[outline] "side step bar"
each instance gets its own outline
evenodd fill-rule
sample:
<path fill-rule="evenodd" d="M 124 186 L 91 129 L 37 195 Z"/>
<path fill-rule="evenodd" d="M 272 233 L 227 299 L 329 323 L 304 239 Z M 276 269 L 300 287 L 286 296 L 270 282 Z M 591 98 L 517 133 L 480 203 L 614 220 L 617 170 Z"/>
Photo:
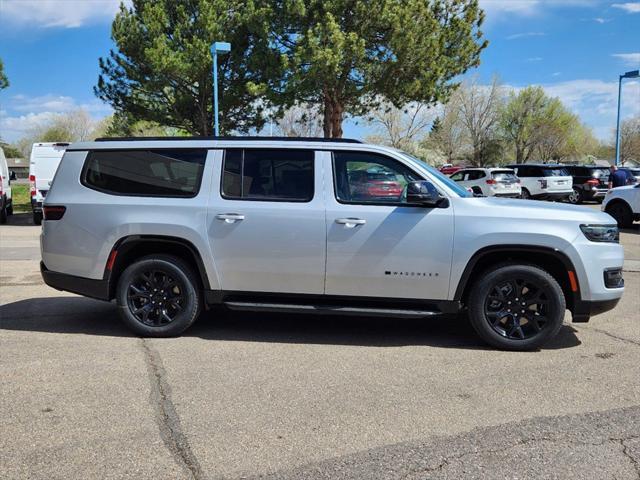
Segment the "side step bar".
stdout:
<path fill-rule="evenodd" d="M 296 313 L 303 313 L 329 315 L 352 315 L 407 318 L 420 318 L 437 315 L 439 315 L 443 312 L 436 311 L 409 309 L 369 308 L 320 305 L 298 304 L 263 303 L 231 301 L 222 302 L 227 307 L 232 310 L 263 312 Z"/>

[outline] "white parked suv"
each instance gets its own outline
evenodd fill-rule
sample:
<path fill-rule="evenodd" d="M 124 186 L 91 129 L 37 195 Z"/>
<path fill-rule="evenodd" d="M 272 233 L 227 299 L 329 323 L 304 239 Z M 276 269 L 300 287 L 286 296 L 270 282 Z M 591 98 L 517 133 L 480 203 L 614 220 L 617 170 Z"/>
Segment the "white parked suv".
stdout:
<path fill-rule="evenodd" d="M 74 144 L 68 147 L 44 204 L 44 218 L 41 241 L 43 279 L 51 287 L 118 303 L 121 318 L 138 334 L 157 337 L 179 335 L 195 321 L 202 309 L 218 305 L 234 310 L 339 314 L 411 318 L 467 312 L 473 327 L 485 341 L 498 348 L 521 350 L 536 349 L 554 337 L 562 326 L 566 308 L 572 312 L 574 322 L 587 322 L 591 316 L 615 307 L 623 293 L 623 248 L 618 242 L 618 229 L 608 214 L 576 206 L 491 198 L 476 198 L 447 177 L 408 154 L 393 149 L 346 140 L 240 138 L 220 139 L 117 139 Z M 382 181 L 370 172 L 385 172 Z"/>
<path fill-rule="evenodd" d="M 561 165 L 539 164 L 518 164 L 507 166 L 514 170 L 521 182 L 522 192 L 522 198 L 528 199 L 555 200 L 565 200 L 574 193 L 573 188 L 573 179 L 571 175 L 565 167 Z"/>
<path fill-rule="evenodd" d="M 476 195 L 504 197 L 521 197 L 521 187 L 520 182 L 513 169 L 497 168 L 465 168 L 451 175 L 450 178 L 466 188 L 471 190 Z"/>
<path fill-rule="evenodd" d="M 623 228 L 628 228 L 632 227 L 634 221 L 640 221 L 640 184 L 635 184 L 637 185 L 618 187 L 608 190 L 606 195 L 602 204 L 602 210 L 611 215 L 616 221 L 619 226 Z"/>

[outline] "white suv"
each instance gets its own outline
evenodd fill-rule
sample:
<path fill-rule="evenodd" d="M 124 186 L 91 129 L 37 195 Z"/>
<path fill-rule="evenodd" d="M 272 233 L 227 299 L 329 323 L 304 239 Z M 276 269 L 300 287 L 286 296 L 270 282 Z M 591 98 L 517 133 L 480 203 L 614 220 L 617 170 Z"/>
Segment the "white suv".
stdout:
<path fill-rule="evenodd" d="M 449 177 L 477 195 L 505 197 L 521 197 L 521 191 L 520 181 L 512 169 L 498 168 L 470 168 L 460 170 Z"/>
<path fill-rule="evenodd" d="M 505 199 L 475 198 L 447 177 L 408 154 L 393 149 L 346 140 L 237 138 L 237 139 L 163 139 L 113 140 L 73 144 L 67 149 L 45 202 L 41 242 L 43 279 L 52 287 L 118 303 L 122 318 L 137 334 L 160 337 L 180 334 L 192 324 L 203 308 L 222 305 L 232 310 L 292 312 L 419 318 L 465 311 L 481 338 L 498 348 L 524 350 L 538 348 L 555 336 L 561 327 L 566 308 L 572 311 L 574 322 L 585 322 L 593 315 L 614 308 L 623 293 L 623 250 L 610 215 L 581 207 Z"/>
<path fill-rule="evenodd" d="M 640 184 L 636 184 L 638 185 L 618 187 L 608 190 L 602 205 L 602 210 L 611 215 L 616 221 L 619 226 L 623 228 L 631 228 L 634 221 L 640 221 Z"/>
<path fill-rule="evenodd" d="M 571 175 L 565 167 L 561 165 L 539 164 L 519 164 L 507 166 L 514 170 L 521 182 L 522 190 L 522 198 L 529 199 L 529 198 L 545 200 L 565 200 L 574 193 L 573 188 L 573 179 Z"/>

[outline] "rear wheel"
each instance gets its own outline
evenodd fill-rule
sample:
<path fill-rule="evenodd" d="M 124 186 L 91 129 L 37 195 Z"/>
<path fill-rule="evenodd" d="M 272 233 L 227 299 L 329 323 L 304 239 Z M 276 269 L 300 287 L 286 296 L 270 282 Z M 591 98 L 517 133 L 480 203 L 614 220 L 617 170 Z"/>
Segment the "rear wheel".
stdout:
<path fill-rule="evenodd" d="M 615 219 L 619 227 L 624 228 L 631 228 L 633 223 L 633 213 L 628 205 L 620 201 L 616 201 L 615 203 L 607 205 L 606 209 L 605 211 Z"/>
<path fill-rule="evenodd" d="M 123 272 L 118 282 L 116 296 L 121 318 L 131 329 L 142 336 L 155 337 L 167 337 L 179 335 L 192 325 L 200 313 L 202 300 L 198 280 L 189 265 L 179 258 L 166 255 L 155 255 L 142 258 L 131 265 Z"/>
<path fill-rule="evenodd" d="M 33 212 L 33 223 L 36 225 L 40 225 L 42 224 L 43 216 L 42 212 Z"/>
<path fill-rule="evenodd" d="M 573 204 L 579 204 L 583 202 L 583 197 L 582 193 L 580 189 L 574 188 L 573 191 L 567 198 L 568 201 Z"/>
<path fill-rule="evenodd" d="M 531 199 L 531 195 L 529 191 L 525 188 L 522 188 L 521 194 L 521 198 L 524 199 Z"/>
<path fill-rule="evenodd" d="M 555 279 L 547 272 L 537 267 L 530 265 L 504 264 L 482 274 L 475 284 L 469 298 L 469 317 L 472 325 L 480 337 L 489 344 L 500 349 L 525 351 L 537 349 L 554 337 L 562 326 L 566 306 L 563 291 Z"/>

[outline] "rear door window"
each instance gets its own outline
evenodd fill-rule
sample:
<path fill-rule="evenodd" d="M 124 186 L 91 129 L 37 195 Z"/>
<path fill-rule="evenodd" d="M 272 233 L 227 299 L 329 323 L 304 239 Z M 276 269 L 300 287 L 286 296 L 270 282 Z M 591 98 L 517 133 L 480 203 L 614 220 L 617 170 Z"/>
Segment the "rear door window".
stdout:
<path fill-rule="evenodd" d="M 82 183 L 89 188 L 116 195 L 172 197 L 193 197 L 199 192 L 207 151 L 203 149 L 176 149 L 136 150 L 98 150 L 89 153 L 82 177 Z"/>
<path fill-rule="evenodd" d="M 224 156 L 221 192 L 224 198 L 236 200 L 310 202 L 314 194 L 314 150 L 280 149 L 227 149 Z"/>

